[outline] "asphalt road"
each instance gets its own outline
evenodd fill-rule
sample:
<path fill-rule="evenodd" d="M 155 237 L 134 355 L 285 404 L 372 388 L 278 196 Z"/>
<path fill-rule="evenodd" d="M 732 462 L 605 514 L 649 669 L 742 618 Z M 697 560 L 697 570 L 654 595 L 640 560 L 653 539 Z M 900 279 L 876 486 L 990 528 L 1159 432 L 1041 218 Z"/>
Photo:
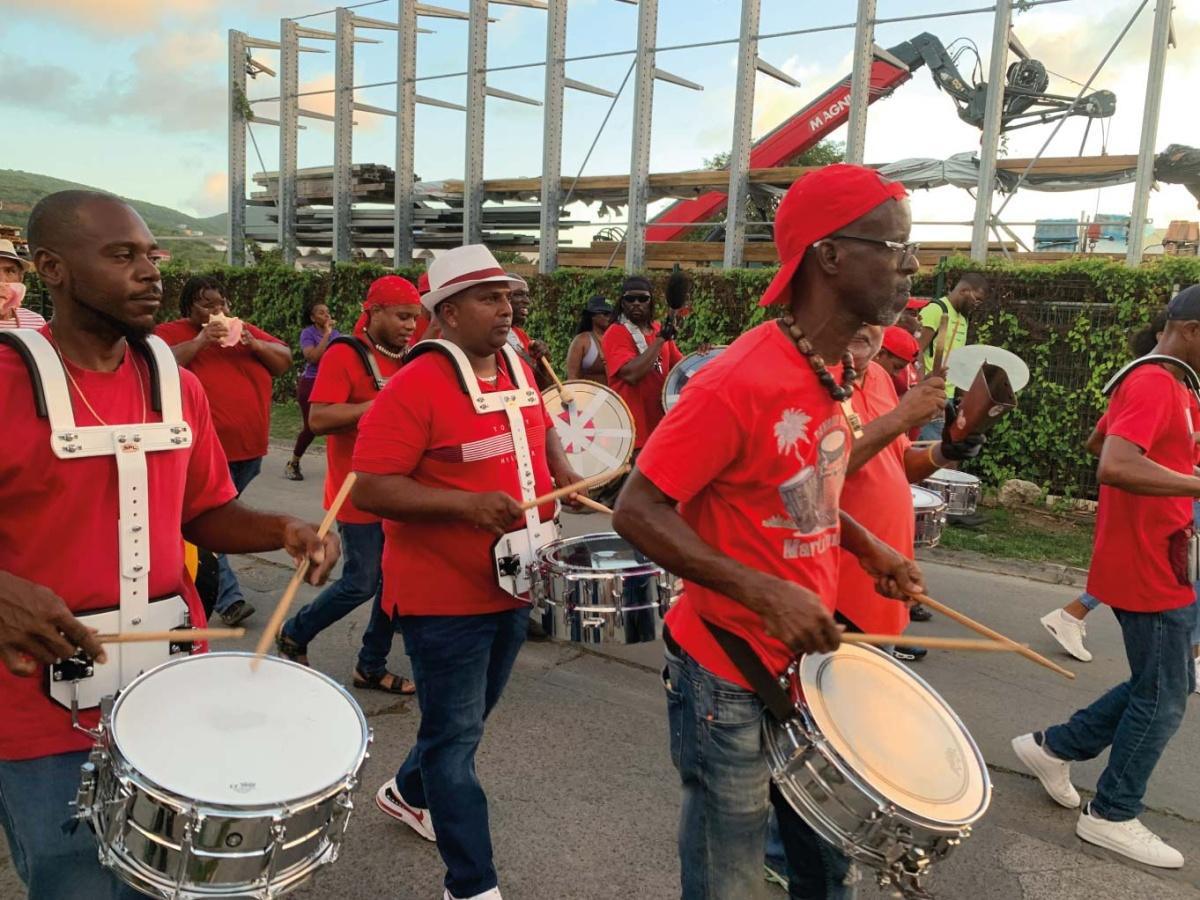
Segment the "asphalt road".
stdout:
<path fill-rule="evenodd" d="M 489 723 L 477 766 L 488 793 L 497 861 L 505 900 L 678 897 L 675 837 L 679 787 L 667 751 L 664 705 L 657 673 L 662 648 L 652 644 L 594 652 L 567 643 L 528 644 L 520 655 L 507 693 Z M 1061 720 L 1126 675 L 1116 623 L 1103 609 L 1089 622 L 1090 665 L 1058 658 L 1080 675 L 1073 683 L 1009 654 L 933 652 L 916 670 L 944 696 L 969 728 L 988 762 L 995 790 L 990 811 L 969 841 L 936 870 L 931 888 L 942 900 L 1120 900 L 1200 898 L 1200 778 L 1195 762 L 1200 724 L 1194 710 L 1165 754 L 1152 780 L 1143 821 L 1183 851 L 1188 864 L 1177 873 L 1148 869 L 1078 841 L 1073 832 L 1075 815 L 1052 804 L 1035 781 L 1021 772 L 1008 744 L 1013 735 Z M 341 859 L 293 896 L 305 899 L 379 897 L 394 900 L 439 899 L 443 870 L 435 848 L 375 810 L 371 795 L 403 759 L 418 726 L 415 702 L 355 690 L 376 737 Z M 927 571 L 931 595 L 1051 655 L 1058 649 L 1037 622 L 1039 615 L 1070 598 L 1072 589 L 929 564 Z M 246 496 L 250 503 L 319 516 L 322 461 L 312 452 L 304 465 L 310 479 L 299 485 L 280 478 L 285 454 L 274 453 Z M 251 648 L 289 574 L 269 555 L 237 560 L 248 596 L 260 609 L 238 647 Z M 314 666 L 348 683 L 366 613 L 362 608 L 333 627 L 309 649 Z M 14 874 L 0 847 L 0 898 L 22 896 Z M 912 628 L 915 635 L 963 635 L 963 630 L 942 618 Z M 1076 765 L 1074 780 L 1085 796 L 1093 789 L 1102 764 Z M 585 516 L 567 522 L 570 533 L 605 530 L 603 516 Z M 408 671 L 399 639 L 391 655 L 393 669 Z M 865 898 L 886 896 L 869 884 L 859 892 Z M 304 587 L 298 603 L 314 597 L 315 589 Z"/>

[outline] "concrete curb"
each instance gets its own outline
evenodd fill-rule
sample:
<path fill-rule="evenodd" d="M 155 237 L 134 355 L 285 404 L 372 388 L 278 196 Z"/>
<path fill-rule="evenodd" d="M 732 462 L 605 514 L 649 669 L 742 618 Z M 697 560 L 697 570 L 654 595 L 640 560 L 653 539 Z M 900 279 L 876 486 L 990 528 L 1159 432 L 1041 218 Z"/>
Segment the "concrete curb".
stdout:
<path fill-rule="evenodd" d="M 981 572 L 1018 577 L 1045 583 L 1081 587 L 1086 586 L 1087 570 L 1078 567 L 1046 562 L 1038 562 L 988 556 L 970 551 L 935 548 L 917 548 L 916 555 L 917 560 Z"/>

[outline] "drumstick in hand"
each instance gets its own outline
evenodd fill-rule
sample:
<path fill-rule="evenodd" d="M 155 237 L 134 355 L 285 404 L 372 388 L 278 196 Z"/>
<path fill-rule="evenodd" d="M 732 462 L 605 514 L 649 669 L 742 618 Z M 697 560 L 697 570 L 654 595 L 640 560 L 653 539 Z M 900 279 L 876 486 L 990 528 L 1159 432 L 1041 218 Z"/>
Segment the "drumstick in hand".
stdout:
<path fill-rule="evenodd" d="M 574 498 L 576 502 L 583 506 L 591 509 L 595 511 L 611 515 L 613 514 L 613 510 L 606 505 L 592 499 L 586 495 L 581 494 Z"/>
<path fill-rule="evenodd" d="M 920 639 L 921 646 L 931 649 L 1002 652 L 1018 652 L 1019 644 L 1015 647 L 996 641 L 987 640 L 930 637 Z M 845 632 L 840 636 L 843 643 L 865 644 L 875 646 L 893 646 L 899 638 L 894 635 L 872 634 Z"/>
<path fill-rule="evenodd" d="M 257 671 L 262 659 L 281 628 L 297 592 L 310 566 L 307 555 L 299 564 L 274 610 L 255 649 L 255 656 L 251 663 L 251 671 Z M 318 540 L 323 540 L 329 531 L 347 497 L 356 479 L 356 473 L 352 471 L 347 475 L 319 527 L 317 534 Z"/>
<path fill-rule="evenodd" d="M 630 466 L 626 465 L 618 469 L 600 474 L 560 488 L 529 501 L 522 503 L 520 509 L 524 511 L 555 501 L 572 494 L 605 484 L 629 471 Z"/>
<path fill-rule="evenodd" d="M 245 628 L 208 628 L 204 629 L 180 629 L 164 631 L 100 634 L 96 636 L 98 641 L 103 644 L 152 642 L 164 641 L 171 642 L 189 642 L 239 638 L 245 635 Z"/>
<path fill-rule="evenodd" d="M 549 374 L 553 380 L 563 405 L 574 403 L 574 398 L 573 393 L 562 382 L 553 368 L 547 356 L 543 355 L 540 359 L 541 364 Z"/>
<path fill-rule="evenodd" d="M 1002 644 L 1030 660 L 1070 679 L 1075 679 L 1075 673 L 1055 663 L 1027 647 L 967 616 L 925 595 L 917 595 L 913 599 L 976 632 Z"/>

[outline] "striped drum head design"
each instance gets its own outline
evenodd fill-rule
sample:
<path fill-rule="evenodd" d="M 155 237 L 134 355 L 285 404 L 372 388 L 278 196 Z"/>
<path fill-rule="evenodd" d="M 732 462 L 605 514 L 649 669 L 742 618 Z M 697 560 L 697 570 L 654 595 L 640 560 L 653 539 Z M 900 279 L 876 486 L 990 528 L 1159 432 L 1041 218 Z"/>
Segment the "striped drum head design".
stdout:
<path fill-rule="evenodd" d="M 586 380 L 570 380 L 564 382 L 572 395 L 572 402 L 564 405 L 556 387 L 551 387 L 543 391 L 543 399 L 560 441 L 575 471 L 582 477 L 587 478 L 619 468 L 630 461 L 634 446 L 634 426 L 632 414 L 621 397 L 606 386 Z"/>

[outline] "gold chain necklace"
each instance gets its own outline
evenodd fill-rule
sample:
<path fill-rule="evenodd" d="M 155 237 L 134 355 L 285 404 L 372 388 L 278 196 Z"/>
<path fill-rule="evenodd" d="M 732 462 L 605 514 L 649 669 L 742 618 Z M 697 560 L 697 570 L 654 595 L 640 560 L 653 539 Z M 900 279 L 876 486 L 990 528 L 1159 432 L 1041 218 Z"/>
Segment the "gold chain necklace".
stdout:
<path fill-rule="evenodd" d="M 96 411 L 90 403 L 72 374 L 70 369 L 56 342 L 52 340 L 51 343 L 63 366 L 64 371 L 71 385 L 75 390 L 85 407 L 102 426 L 111 427 Z M 140 424 L 145 424 L 147 420 L 146 399 L 146 393 L 136 356 L 129 358 L 137 378 L 142 407 Z M 127 343 L 127 353 L 134 352 L 132 347 Z"/>

